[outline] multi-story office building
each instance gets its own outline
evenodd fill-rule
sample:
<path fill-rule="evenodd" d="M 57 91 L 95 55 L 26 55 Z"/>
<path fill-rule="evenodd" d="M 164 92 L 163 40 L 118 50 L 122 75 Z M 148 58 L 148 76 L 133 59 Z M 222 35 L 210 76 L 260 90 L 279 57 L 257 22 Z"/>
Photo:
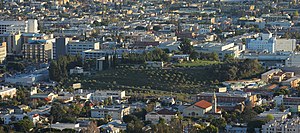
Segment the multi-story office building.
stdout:
<path fill-rule="evenodd" d="M 0 21 L 0 34 L 2 34 L 6 32 L 9 32 L 17 30 L 21 32 L 27 32 L 27 22 L 25 21 Z"/>
<path fill-rule="evenodd" d="M 54 45 L 53 43 L 53 59 L 57 59 L 62 56 L 67 55 L 67 46 L 68 42 L 72 39 L 70 38 L 60 37 L 62 38 L 56 38 L 55 43 Z"/>
<path fill-rule="evenodd" d="M 93 50 L 98 50 L 100 49 L 100 45 L 99 42 L 86 42 L 74 41 L 70 41 L 67 46 L 67 53 L 71 55 L 81 55 L 81 54 L 83 51 L 92 49 Z"/>
<path fill-rule="evenodd" d="M 11 33 L 5 32 L 7 33 L 0 34 L 0 42 L 6 42 L 6 50 L 8 54 L 20 54 L 22 49 L 21 40 L 21 34 L 19 33 Z"/>
<path fill-rule="evenodd" d="M 23 33 L 27 32 L 36 33 L 38 32 L 38 23 L 36 19 L 28 19 L 30 20 L 22 21 L 0 21 L 0 34 L 2 34 L 6 32 L 19 32 Z"/>
<path fill-rule="evenodd" d="M 268 34 L 260 34 L 260 36 L 258 38 L 254 39 L 247 39 L 246 46 L 248 50 L 250 50 L 260 52 L 265 52 L 274 53 L 275 51 L 276 38 L 274 36 L 273 38 L 271 33 L 266 33 Z"/>
<path fill-rule="evenodd" d="M 53 58 L 52 48 L 52 44 L 51 41 L 47 40 L 33 40 L 28 43 L 25 43 L 23 46 L 23 51 L 24 55 L 23 55 L 25 59 L 28 59 L 33 60 L 37 62 L 46 62 Z"/>

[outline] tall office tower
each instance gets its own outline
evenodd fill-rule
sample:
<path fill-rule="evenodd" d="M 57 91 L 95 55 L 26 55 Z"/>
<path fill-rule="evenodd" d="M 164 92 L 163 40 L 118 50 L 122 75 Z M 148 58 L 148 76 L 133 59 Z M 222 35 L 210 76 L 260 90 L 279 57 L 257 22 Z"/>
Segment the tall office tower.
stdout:
<path fill-rule="evenodd" d="M 28 26 L 28 32 L 33 33 L 38 33 L 38 21 L 35 19 L 28 19 L 28 24 L 27 22 Z"/>
<path fill-rule="evenodd" d="M 70 38 L 60 37 L 62 38 L 56 38 L 55 43 L 53 46 L 53 58 L 56 59 L 60 58 L 62 56 L 67 55 L 67 46 L 68 42 L 72 39 Z"/>

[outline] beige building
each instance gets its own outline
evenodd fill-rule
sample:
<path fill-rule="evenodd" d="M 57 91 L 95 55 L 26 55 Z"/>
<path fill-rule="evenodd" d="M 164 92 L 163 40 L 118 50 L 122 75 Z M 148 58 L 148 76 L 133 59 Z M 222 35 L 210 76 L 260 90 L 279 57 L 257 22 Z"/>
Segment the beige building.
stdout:
<path fill-rule="evenodd" d="M 274 76 L 278 76 L 276 77 L 280 79 L 277 79 L 281 81 L 282 79 L 282 77 L 283 75 L 281 74 L 283 74 L 282 70 L 278 69 L 273 69 L 269 71 L 262 74 L 261 73 L 261 77 L 262 81 L 267 82 L 269 82 Z M 282 75 L 282 76 L 278 77 L 280 75 Z"/>
<path fill-rule="evenodd" d="M 1 46 L 0 47 L 0 63 L 4 63 L 3 62 L 6 58 L 7 54 L 6 47 L 6 42 L 2 42 Z"/>
<path fill-rule="evenodd" d="M 204 114 L 212 110 L 213 108 L 211 103 L 204 100 L 202 100 L 188 107 L 183 110 L 183 116 L 190 117 L 200 117 L 204 116 Z"/>
<path fill-rule="evenodd" d="M 27 43 L 26 42 L 23 46 L 24 59 L 33 60 L 37 62 L 46 62 L 53 58 L 52 45 L 52 43 L 48 41 L 44 40 L 34 40 L 34 41 Z"/>
<path fill-rule="evenodd" d="M 0 90 L 0 94 L 1 98 L 10 97 L 8 98 L 13 98 L 16 94 L 16 88 L 12 88 L 1 86 Z"/>

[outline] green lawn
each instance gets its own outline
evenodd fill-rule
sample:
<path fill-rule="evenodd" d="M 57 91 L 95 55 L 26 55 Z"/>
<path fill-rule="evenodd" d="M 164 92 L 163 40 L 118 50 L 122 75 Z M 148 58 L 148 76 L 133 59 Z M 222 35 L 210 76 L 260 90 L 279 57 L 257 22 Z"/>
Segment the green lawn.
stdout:
<path fill-rule="evenodd" d="M 197 61 L 188 61 L 176 64 L 175 65 L 175 66 L 180 67 L 197 67 L 208 66 L 213 65 L 220 64 L 223 62 L 215 61 L 200 60 L 195 60 Z"/>

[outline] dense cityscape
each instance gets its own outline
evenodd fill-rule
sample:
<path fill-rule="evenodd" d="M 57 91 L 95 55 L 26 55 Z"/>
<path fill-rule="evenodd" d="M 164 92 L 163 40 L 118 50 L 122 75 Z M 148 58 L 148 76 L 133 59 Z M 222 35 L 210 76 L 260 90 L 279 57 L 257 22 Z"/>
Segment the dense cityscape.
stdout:
<path fill-rule="evenodd" d="M 300 0 L 0 0 L 0 133 L 163 133 L 300 133 L 300 19 L 299 15 L 300 7 Z"/>

